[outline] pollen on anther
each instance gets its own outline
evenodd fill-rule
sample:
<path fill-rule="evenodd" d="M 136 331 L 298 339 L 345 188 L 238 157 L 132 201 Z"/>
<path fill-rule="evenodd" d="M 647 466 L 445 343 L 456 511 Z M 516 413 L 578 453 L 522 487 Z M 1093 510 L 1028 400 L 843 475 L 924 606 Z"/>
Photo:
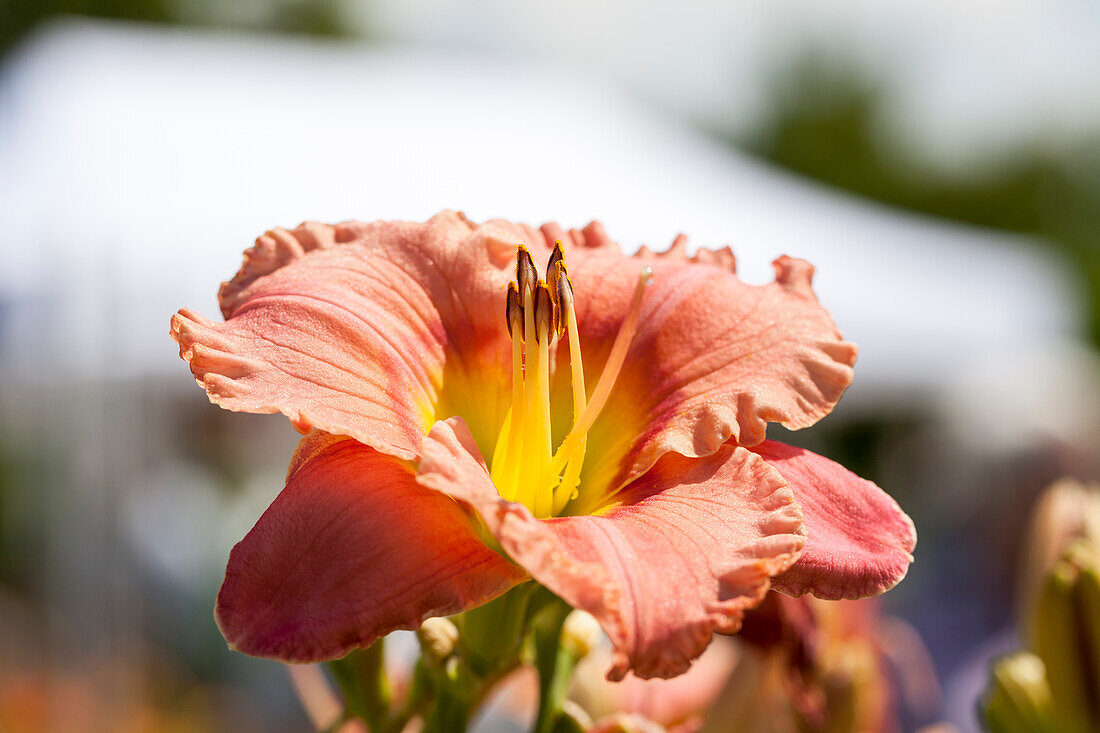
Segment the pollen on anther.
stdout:
<path fill-rule="evenodd" d="M 548 276 L 558 262 L 564 262 L 564 253 L 561 240 L 555 240 L 555 244 L 547 264 L 547 274 Z"/>
<path fill-rule="evenodd" d="M 508 293 L 506 303 L 506 324 L 511 338 L 523 340 L 524 336 L 524 315 L 522 301 L 520 294 L 520 289 L 515 281 L 510 281 L 508 289 Z"/>
<path fill-rule="evenodd" d="M 539 280 L 536 287 L 535 308 L 535 331 L 536 339 L 545 331 L 548 339 L 553 337 L 557 333 L 559 316 L 558 309 L 550 290 L 544 281 Z"/>
<path fill-rule="evenodd" d="M 531 254 L 523 244 L 518 244 L 517 250 L 516 281 L 521 298 L 521 304 L 528 291 L 535 296 L 535 290 L 538 280 L 538 272 L 534 264 Z"/>
<path fill-rule="evenodd" d="M 565 268 L 564 262 L 557 262 L 553 270 L 553 275 L 548 282 L 554 299 L 557 312 L 557 335 L 560 339 L 565 333 L 568 321 L 568 314 L 573 311 L 574 303 L 572 286 Z"/>

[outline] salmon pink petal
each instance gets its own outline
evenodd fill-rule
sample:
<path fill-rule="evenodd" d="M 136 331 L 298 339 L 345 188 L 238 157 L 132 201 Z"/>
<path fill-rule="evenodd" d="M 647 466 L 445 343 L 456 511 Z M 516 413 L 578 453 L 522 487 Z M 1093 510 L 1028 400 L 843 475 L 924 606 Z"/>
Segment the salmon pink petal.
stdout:
<path fill-rule="evenodd" d="M 511 347 L 503 323 L 504 296 L 518 241 L 542 236 L 535 230 L 493 222 L 476 228 L 458 213 L 444 212 L 426 223 L 385 222 L 326 225 L 310 223 L 291 231 L 274 230 L 258 238 L 236 278 L 222 286 L 220 297 L 225 323 L 213 322 L 185 308 L 173 317 L 171 332 L 191 370 L 212 401 L 230 410 L 286 414 L 303 433 L 313 427 L 335 434 L 348 435 L 379 450 L 408 460 L 416 457 L 419 441 L 437 418 L 463 413 L 489 451 L 508 404 Z"/>
<path fill-rule="evenodd" d="M 787 569 L 797 558 L 804 541 L 800 512 L 786 483 L 766 462 L 744 448 L 729 446 L 702 460 L 670 454 L 622 493 L 623 503 L 598 515 L 535 519 L 523 505 L 502 499 L 493 485 L 465 423 L 457 418 L 436 424 L 425 442 L 417 480 L 476 509 L 503 549 L 535 579 L 575 607 L 591 612 L 600 622 L 616 648 L 609 679 L 622 679 L 629 670 L 641 678 L 670 677 L 683 673 L 708 644 L 714 632 L 732 633 L 738 628 L 743 611 L 759 602 L 769 586 L 769 578 Z"/>
<path fill-rule="evenodd" d="M 915 527 L 910 519 L 890 496 L 873 483 L 859 477 L 833 461 L 803 449 L 768 440 L 752 449 L 778 471 L 790 485 L 802 509 L 807 533 L 805 548 L 798 562 L 773 582 L 776 589 L 791 595 L 811 594 L 826 600 L 856 599 L 879 594 L 893 587 L 906 575 L 916 542 Z"/>
<path fill-rule="evenodd" d="M 335 659 L 396 629 L 416 629 L 426 617 L 452 614 L 484 603 L 527 577 L 523 572 L 487 546 L 479 536 L 477 521 L 452 500 L 418 485 L 408 465 L 350 439 L 314 433 L 302 440 L 291 466 L 286 486 L 244 539 L 233 548 L 216 606 L 216 620 L 231 647 L 247 654 L 296 663 Z"/>
<path fill-rule="evenodd" d="M 733 273 L 734 261 L 728 250 L 703 250 L 688 258 L 680 236 L 669 251 L 658 255 L 644 251 L 625 261 L 597 223 L 567 236 L 566 255 L 573 284 L 587 380 L 595 380 L 606 361 L 611 343 L 627 313 L 641 267 L 649 266 L 654 274 L 643 300 L 639 327 L 608 405 L 590 432 L 583 483 L 612 492 L 646 470 L 668 451 L 692 457 L 711 455 L 731 439 L 747 447 L 764 440 L 767 422 L 778 422 L 791 429 L 806 427 L 828 414 L 851 381 L 857 347 L 845 341 L 811 290 L 812 265 L 786 256 L 775 261 L 776 281 L 761 286 L 746 284 Z"/>

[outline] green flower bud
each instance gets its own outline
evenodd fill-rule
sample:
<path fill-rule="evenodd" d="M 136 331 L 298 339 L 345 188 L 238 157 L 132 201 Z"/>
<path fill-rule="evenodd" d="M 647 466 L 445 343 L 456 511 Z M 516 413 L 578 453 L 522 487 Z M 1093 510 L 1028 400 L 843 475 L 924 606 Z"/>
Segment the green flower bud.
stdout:
<path fill-rule="evenodd" d="M 1100 730 L 1100 683 L 1096 682 L 1100 669 L 1100 586 L 1096 579 L 1100 561 L 1096 546 L 1087 539 L 1077 539 L 1066 548 L 1061 558 L 1045 579 L 1033 604 L 1028 626 L 1028 645 L 1043 662 L 1058 716 L 1064 731 Z"/>
<path fill-rule="evenodd" d="M 563 625 L 561 635 L 561 644 L 567 651 L 578 659 L 584 658 L 594 648 L 600 643 L 603 633 L 598 621 L 589 613 L 582 610 L 573 610 L 566 618 Z"/>
<path fill-rule="evenodd" d="M 1054 704 L 1044 665 L 1040 658 L 1028 652 L 1019 652 L 999 659 L 992 668 L 989 687 L 981 703 L 981 711 L 990 733 L 1055 733 L 1060 730 L 1054 716 Z"/>
<path fill-rule="evenodd" d="M 1100 675 L 1100 563 L 1095 560 L 1081 569 L 1074 591 L 1076 604 L 1082 628 L 1082 642 L 1086 658 L 1090 660 L 1091 670 L 1089 677 L 1092 683 L 1091 700 L 1100 705 L 1100 701 Z M 1094 722 L 1100 724 L 1100 720 Z"/>
<path fill-rule="evenodd" d="M 453 622 L 446 618 L 438 617 L 433 617 L 425 620 L 417 633 L 424 656 L 436 663 L 445 660 L 452 655 L 459 638 L 459 631 Z"/>

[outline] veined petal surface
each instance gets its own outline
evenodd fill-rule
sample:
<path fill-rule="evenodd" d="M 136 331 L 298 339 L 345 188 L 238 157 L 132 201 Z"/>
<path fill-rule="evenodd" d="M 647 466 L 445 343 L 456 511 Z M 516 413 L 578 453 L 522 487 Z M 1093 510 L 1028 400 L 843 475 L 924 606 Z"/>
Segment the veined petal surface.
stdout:
<path fill-rule="evenodd" d="M 704 650 L 715 632 L 732 633 L 738 628 L 743 611 L 760 601 L 769 586 L 769 579 L 794 563 L 804 542 L 801 514 L 785 481 L 759 457 L 744 448 L 729 446 L 702 460 L 670 454 L 621 494 L 624 503 L 597 516 L 572 516 L 538 520 L 522 505 L 502 499 L 492 484 L 471 435 L 459 418 L 437 423 L 424 443 L 417 480 L 476 509 L 509 556 L 541 583 L 575 607 L 591 612 L 600 622 L 616 647 L 609 679 L 622 679 L 629 670 L 641 678 L 670 677 L 683 673 Z"/>
<path fill-rule="evenodd" d="M 419 441 L 439 415 L 465 414 L 481 441 L 494 440 L 507 406 L 511 351 L 503 323 L 503 298 L 516 243 L 515 233 L 490 223 L 477 228 L 455 212 L 445 212 L 424 223 L 388 222 L 303 225 L 293 231 L 275 230 L 259 238 L 236 277 L 221 287 L 220 302 L 226 321 L 218 324 L 184 308 L 172 320 L 172 334 L 197 380 L 215 403 L 232 410 L 285 413 L 303 433 L 312 428 L 352 437 L 379 450 L 410 460 L 416 456 Z M 517 229 L 521 236 L 538 237 L 538 231 Z"/>
<path fill-rule="evenodd" d="M 906 575 L 916 543 L 916 533 L 912 521 L 886 492 L 831 460 L 803 449 L 768 440 L 751 449 L 778 471 L 790 485 L 801 507 L 807 532 L 807 540 L 800 560 L 772 582 L 775 588 L 790 595 L 811 594 L 824 600 L 857 599 L 877 595 L 895 586 Z"/>
<path fill-rule="evenodd" d="M 525 573 L 486 545 L 478 534 L 477 521 L 452 499 L 418 485 L 406 463 L 349 439 L 314 432 L 302 440 L 290 467 L 286 487 L 231 554 L 215 612 L 217 623 L 231 647 L 247 654 L 292 662 L 313 662 L 337 658 L 396 629 L 416 629 L 426 617 L 453 614 L 486 602 L 527 577 Z"/>
<path fill-rule="evenodd" d="M 586 459 L 582 483 L 613 493 L 670 451 L 691 457 L 713 454 L 731 439 L 747 447 L 764 440 L 767 422 L 778 422 L 791 429 L 807 427 L 829 413 L 851 381 L 857 348 L 842 337 L 811 291 L 812 265 L 786 256 L 775 260 L 776 281 L 760 286 L 746 284 L 733 273 L 734 259 L 729 250 L 702 250 L 688 258 L 680 236 L 669 251 L 655 255 L 646 250 L 625 261 L 597 223 L 581 231 L 565 235 L 574 246 L 565 250 L 577 302 L 577 315 L 588 383 L 592 384 L 606 360 L 613 339 L 625 317 L 641 268 L 648 265 L 654 272 L 643 303 L 639 327 L 612 397 L 589 434 L 590 459 Z"/>
<path fill-rule="evenodd" d="M 426 223 L 390 222 L 303 225 L 292 231 L 274 230 L 259 238 L 238 274 L 221 288 L 220 301 L 226 323 L 215 323 L 186 308 L 173 317 L 171 334 L 212 401 L 231 410 L 285 413 L 297 427 L 347 435 L 400 458 L 415 459 L 421 438 L 435 421 L 459 414 L 466 420 L 483 454 L 490 455 L 509 402 L 510 352 L 503 319 L 506 285 L 512 274 L 516 244 L 526 243 L 541 267 L 555 238 L 563 240 L 574 290 L 587 384 L 593 388 L 628 309 L 640 268 L 650 266 L 655 274 L 644 301 L 641 323 L 609 403 L 591 430 L 582 483 L 613 493 L 670 451 L 696 457 L 716 452 L 730 437 L 747 446 L 762 441 L 767 421 L 778 421 L 791 428 L 806 427 L 827 414 L 848 384 L 857 349 L 842 338 L 809 289 L 812 266 L 786 257 L 776 260 L 776 282 L 762 286 L 746 285 L 733 274 L 734 258 L 728 249 L 685 255 L 683 236 L 666 252 L 625 258 L 598 223 L 567 232 L 553 224 L 537 229 L 499 220 L 476 226 L 456 212 L 443 212 Z M 554 431 L 559 441 L 571 423 L 568 350 L 555 344 Z"/>

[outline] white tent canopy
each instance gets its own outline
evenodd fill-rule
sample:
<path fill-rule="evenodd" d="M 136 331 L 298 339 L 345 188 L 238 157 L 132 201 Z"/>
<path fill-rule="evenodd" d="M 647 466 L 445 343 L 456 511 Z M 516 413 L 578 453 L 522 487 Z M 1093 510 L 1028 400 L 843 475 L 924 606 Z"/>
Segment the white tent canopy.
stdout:
<path fill-rule="evenodd" d="M 108 24 L 72 23 L 54 26 L 10 58 L 0 86 L 0 208 L 5 214 L 0 275 L 0 365 L 7 373 L 28 376 L 124 377 L 182 371 L 167 335 L 169 315 L 184 304 L 216 316 L 214 292 L 239 266 L 239 254 L 264 228 L 313 220 L 425 218 L 442 208 L 461 208 L 474 220 L 495 217 L 578 226 L 598 217 L 622 244 L 664 246 L 681 230 L 698 244 L 734 246 L 744 278 L 756 282 L 770 277 L 770 261 L 781 253 L 804 257 L 817 265 L 816 291 L 847 337 L 862 345 L 853 396 L 920 395 L 976 360 L 1040 348 L 1080 329 L 1074 292 L 1061 263 L 1014 238 L 907 217 L 840 196 L 761 166 L 587 79 L 509 59 L 198 34 Z"/>

